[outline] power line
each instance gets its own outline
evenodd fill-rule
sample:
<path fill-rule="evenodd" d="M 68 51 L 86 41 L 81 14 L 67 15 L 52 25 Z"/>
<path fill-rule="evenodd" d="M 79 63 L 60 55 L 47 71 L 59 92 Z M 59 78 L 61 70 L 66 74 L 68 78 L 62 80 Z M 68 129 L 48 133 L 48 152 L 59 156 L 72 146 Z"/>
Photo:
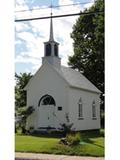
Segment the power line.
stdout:
<path fill-rule="evenodd" d="M 78 2 L 80 3 L 69 4 L 65 5 L 55 5 L 57 6 L 52 5 L 52 9 L 53 8 L 59 8 L 64 7 L 77 5 L 84 4 L 95 3 L 93 2 L 80 2 L 82 3 Z M 25 10 L 15 11 L 16 13 L 21 12 L 35 11 L 36 10 L 47 9 L 51 8 L 51 6 L 49 6 L 42 8 L 43 7 L 39 8 L 33 8 L 35 9 L 32 8 L 28 10 Z"/>
<path fill-rule="evenodd" d="M 83 12 L 85 13 L 82 12 L 71 14 L 58 15 L 52 16 L 52 18 L 56 18 L 65 17 L 72 16 L 83 15 L 96 14 L 100 14 L 104 12 L 105 11 L 98 11 L 94 12 Z M 51 18 L 51 16 L 48 16 L 44 17 L 40 17 L 32 18 L 20 19 L 16 19 L 15 22 L 29 21 L 38 20 L 43 19 L 47 19 Z"/>

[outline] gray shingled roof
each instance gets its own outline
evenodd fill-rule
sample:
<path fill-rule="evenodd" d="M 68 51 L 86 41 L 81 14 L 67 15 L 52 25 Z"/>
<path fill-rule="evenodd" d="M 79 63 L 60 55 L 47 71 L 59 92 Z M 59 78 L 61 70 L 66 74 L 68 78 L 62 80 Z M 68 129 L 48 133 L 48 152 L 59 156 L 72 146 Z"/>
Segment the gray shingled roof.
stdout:
<path fill-rule="evenodd" d="M 57 70 L 62 77 L 68 82 L 70 86 L 79 88 L 91 91 L 98 93 L 101 93 L 101 91 L 96 88 L 88 79 L 79 72 L 73 69 L 67 67 L 61 66 L 61 70 L 58 70 L 57 68 Z"/>
<path fill-rule="evenodd" d="M 68 67 L 62 66 L 61 65 L 61 69 L 58 69 L 52 65 L 48 63 L 48 64 L 54 68 L 59 74 L 69 85 L 69 86 L 82 89 L 85 90 L 92 91 L 97 93 L 101 93 L 101 91 L 96 88 L 88 79 L 79 72 L 75 70 Z M 28 87 L 34 78 L 35 75 L 34 75 L 29 82 L 25 87 L 24 90 L 27 90 Z M 38 72 L 37 70 L 36 75 Z"/>

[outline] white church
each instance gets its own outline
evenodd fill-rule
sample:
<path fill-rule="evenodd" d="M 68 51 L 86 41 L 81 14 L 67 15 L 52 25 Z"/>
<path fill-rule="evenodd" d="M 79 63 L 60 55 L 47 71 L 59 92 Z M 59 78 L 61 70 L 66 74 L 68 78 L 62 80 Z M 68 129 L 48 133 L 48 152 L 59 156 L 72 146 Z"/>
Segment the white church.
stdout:
<path fill-rule="evenodd" d="M 26 129 L 28 130 L 32 128 L 37 131 L 43 130 L 47 130 L 48 127 L 54 130 L 61 130 L 61 124 L 67 124 L 69 119 L 69 123 L 73 123 L 72 130 L 77 131 L 83 130 L 100 129 L 100 96 L 101 92 L 84 76 L 79 72 L 68 67 L 61 66 L 61 59 L 59 56 L 59 44 L 54 40 L 53 33 L 53 25 L 52 18 L 51 16 L 50 25 L 50 36 L 49 41 L 44 43 L 44 57 L 42 57 L 42 65 L 28 83 L 24 89 L 27 91 L 27 107 L 33 106 L 34 112 L 29 116 L 27 120 Z"/>

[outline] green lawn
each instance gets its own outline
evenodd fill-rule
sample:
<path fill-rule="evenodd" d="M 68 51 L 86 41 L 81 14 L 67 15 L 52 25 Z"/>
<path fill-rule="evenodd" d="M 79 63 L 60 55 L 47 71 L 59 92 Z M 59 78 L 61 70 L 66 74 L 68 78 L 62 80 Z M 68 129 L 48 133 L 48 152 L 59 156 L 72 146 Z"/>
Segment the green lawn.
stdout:
<path fill-rule="evenodd" d="M 42 153 L 59 154 L 76 155 L 96 156 L 104 156 L 104 139 L 103 135 L 99 134 L 98 135 L 94 134 L 92 134 L 89 132 L 83 132 L 82 134 L 81 132 L 83 139 L 80 145 L 74 146 L 68 146 L 60 144 L 59 143 L 60 138 L 54 138 L 43 136 L 36 136 L 16 134 L 15 139 L 15 149 L 16 151 L 25 152 L 31 152 Z"/>

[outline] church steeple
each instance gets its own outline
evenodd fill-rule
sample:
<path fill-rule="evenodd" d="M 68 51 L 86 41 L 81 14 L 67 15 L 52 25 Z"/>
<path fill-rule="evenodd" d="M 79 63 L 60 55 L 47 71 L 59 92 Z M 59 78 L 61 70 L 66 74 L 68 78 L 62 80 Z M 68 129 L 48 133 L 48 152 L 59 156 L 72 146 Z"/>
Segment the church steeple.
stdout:
<path fill-rule="evenodd" d="M 58 44 L 55 40 L 54 42 L 53 27 L 53 22 L 52 13 L 51 11 L 50 24 L 50 28 L 49 41 L 45 42 L 44 43 L 44 56 L 42 62 L 43 64 L 45 59 L 46 60 L 53 65 L 54 65 L 59 68 L 61 61 L 61 59 L 59 57 L 58 51 L 59 52 L 58 48 L 59 42 Z"/>
<path fill-rule="evenodd" d="M 50 25 L 50 34 L 49 41 L 54 41 L 53 30 L 53 25 L 52 18 L 52 14 L 51 12 Z"/>

